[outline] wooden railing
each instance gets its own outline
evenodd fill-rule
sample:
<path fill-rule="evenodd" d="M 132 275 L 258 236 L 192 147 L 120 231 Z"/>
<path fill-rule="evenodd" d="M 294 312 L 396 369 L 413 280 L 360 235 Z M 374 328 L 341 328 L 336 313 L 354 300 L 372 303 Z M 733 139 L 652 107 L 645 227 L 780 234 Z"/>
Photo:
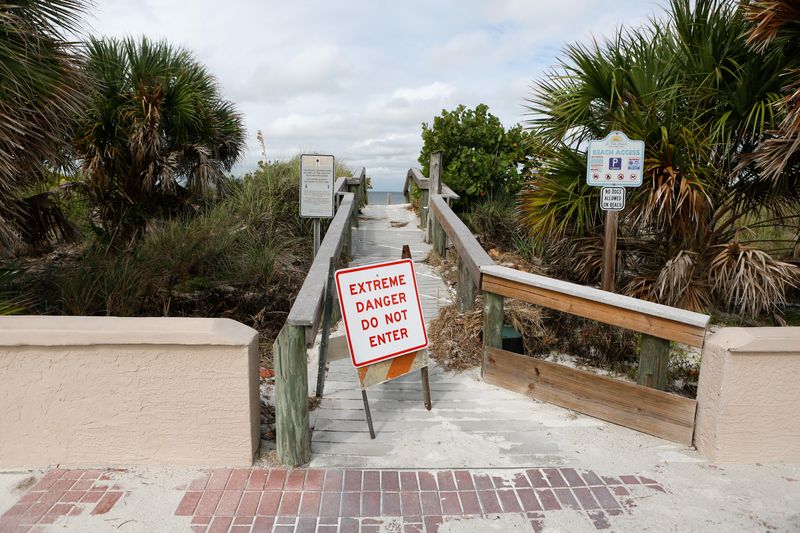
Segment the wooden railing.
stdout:
<path fill-rule="evenodd" d="M 361 168 L 353 178 L 338 178 L 335 185 L 337 208 L 285 323 L 273 345 L 273 355 L 275 371 L 276 433 L 278 459 L 284 465 L 301 465 L 310 460 L 310 433 L 308 407 L 307 348 L 313 345 L 320 323 L 326 290 L 326 283 L 332 258 L 336 260 L 350 255 L 352 242 L 351 229 L 358 226 L 358 208 L 366 199 L 366 182 L 365 169 Z"/>
<path fill-rule="evenodd" d="M 429 211 L 430 196 L 429 192 L 430 186 L 430 180 L 422 174 L 420 169 L 412 168 L 408 171 L 404 185 L 403 192 L 406 202 L 412 203 L 412 190 L 415 188 L 420 191 L 420 214 L 420 227 L 426 230 Z M 438 194 L 444 197 L 448 202 L 453 199 L 457 199 L 460 197 L 445 184 L 441 184 L 441 189 Z"/>
<path fill-rule="evenodd" d="M 709 316 L 499 266 L 482 267 L 482 288 L 484 299 L 484 354 L 482 373 L 485 381 L 564 407 L 650 434 L 687 445 L 692 445 L 696 407 L 695 400 L 653 388 L 659 380 L 665 383 L 670 349 L 669 340 L 702 348 Z M 642 333 L 639 370 L 639 385 L 541 360 L 523 356 L 502 349 L 502 336 L 504 297 L 516 298 L 527 302 Z"/>
<path fill-rule="evenodd" d="M 475 288 L 482 290 L 484 302 L 484 354 L 482 374 L 486 381 L 549 402 L 680 443 L 691 444 L 697 401 L 659 390 L 665 388 L 671 341 L 702 348 L 709 320 L 709 316 L 496 265 L 436 189 L 442 190 L 437 174 L 441 167 L 441 155 L 433 154 L 431 161 L 432 176 L 427 184 L 430 192 L 428 225 L 434 252 L 445 257 L 449 239 L 459 256 L 458 306 L 463 311 L 475 305 Z M 503 309 L 505 297 L 514 298 L 541 306 L 642 333 L 637 385 L 502 350 Z M 425 179 L 418 170 L 411 169 L 407 181 L 418 183 Z"/>

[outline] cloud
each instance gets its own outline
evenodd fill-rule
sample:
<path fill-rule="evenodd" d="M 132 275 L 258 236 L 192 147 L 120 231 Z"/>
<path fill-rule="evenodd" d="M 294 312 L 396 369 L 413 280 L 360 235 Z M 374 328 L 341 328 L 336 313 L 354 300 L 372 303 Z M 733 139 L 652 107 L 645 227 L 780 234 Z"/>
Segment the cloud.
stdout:
<path fill-rule="evenodd" d="M 437 100 L 441 100 L 450 96 L 455 92 L 455 88 L 452 84 L 440 82 L 435 82 L 427 85 L 415 88 L 402 88 L 395 90 L 392 94 L 393 99 L 399 101 L 404 101 L 410 104 L 426 101 Z"/>
<path fill-rule="evenodd" d="M 268 159 L 285 158 L 302 151 L 330 152 L 353 166 L 364 165 L 378 190 L 399 190 L 408 168 L 419 164 L 421 122 L 429 122 L 444 109 L 485 103 L 508 126 L 524 120 L 523 98 L 529 94 L 529 83 L 556 61 L 559 51 L 566 43 L 596 35 L 611 35 L 621 22 L 638 25 L 661 4 L 629 0 L 599 4 L 592 0 L 561 0 L 557 3 L 526 0 L 462 0 L 383 2 L 364 0 L 336 0 L 312 2 L 279 2 L 272 0 L 229 0 L 222 6 L 213 0 L 193 0 L 190 7 L 178 0 L 96 0 L 90 32 L 105 35 L 150 35 L 191 49 L 218 79 L 226 97 L 234 101 L 244 115 L 248 132 L 248 150 L 235 172 L 243 173 L 253 168 L 262 154 L 255 137 L 259 128 L 265 133 Z"/>
<path fill-rule="evenodd" d="M 324 44 L 305 48 L 291 57 L 277 57 L 270 61 L 263 61 L 257 66 L 243 90 L 233 95 L 245 100 L 268 100 L 275 103 L 315 94 L 333 94 L 341 92 L 343 73 L 348 71 L 348 64 L 339 47 L 332 44 Z"/>

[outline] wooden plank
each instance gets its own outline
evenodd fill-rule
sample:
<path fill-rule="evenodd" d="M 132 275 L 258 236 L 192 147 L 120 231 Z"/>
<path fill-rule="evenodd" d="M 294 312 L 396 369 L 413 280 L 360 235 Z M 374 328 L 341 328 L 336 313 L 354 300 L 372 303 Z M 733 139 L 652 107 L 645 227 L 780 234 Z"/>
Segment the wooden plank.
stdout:
<path fill-rule="evenodd" d="M 468 311 L 474 307 L 476 296 L 476 289 L 468 269 L 463 259 L 459 257 L 457 262 L 458 274 L 457 290 L 456 299 L 459 311 L 463 313 Z"/>
<path fill-rule="evenodd" d="M 662 390 L 666 389 L 668 378 L 668 366 L 670 355 L 670 341 L 644 334 L 641 338 L 639 364 L 637 374 L 637 384 Z"/>
<path fill-rule="evenodd" d="M 486 347 L 487 364 L 484 374 L 485 381 L 516 392 L 620 425 L 685 445 L 692 445 L 694 419 L 697 402 L 691 399 L 645 387 L 616 380 L 611 378 L 516 354 L 492 347 Z"/>
<path fill-rule="evenodd" d="M 482 285 L 483 290 L 561 311 L 665 339 L 683 343 L 691 346 L 702 347 L 705 336 L 706 327 L 670 319 L 647 312 L 645 308 L 650 306 L 667 307 L 619 295 L 612 295 L 620 299 L 636 300 L 637 306 L 627 306 L 599 301 L 590 297 L 584 297 L 488 275 L 484 270 Z M 577 286 L 581 288 L 610 295 L 612 294 L 587 287 Z M 675 311 L 686 312 L 677 308 Z"/>
<path fill-rule="evenodd" d="M 484 294 L 484 326 L 483 330 L 484 346 L 484 354 L 481 371 L 483 376 L 488 364 L 486 348 L 502 348 L 502 331 L 504 319 L 504 297 L 486 291 Z"/>
<path fill-rule="evenodd" d="M 703 328 L 707 326 L 710 316 L 682 309 L 612 293 L 598 289 L 526 272 L 506 267 L 492 265 L 480 268 L 482 272 L 496 277 L 522 283 L 588 299 L 611 304 L 615 306 L 634 310 Z"/>
<path fill-rule="evenodd" d="M 443 196 L 435 195 L 431 202 L 431 213 L 439 222 L 447 235 L 448 239 L 452 242 L 457 251 L 459 256 L 464 262 L 476 287 L 480 287 L 481 279 L 481 268 L 496 265 L 467 227 L 445 202 Z"/>

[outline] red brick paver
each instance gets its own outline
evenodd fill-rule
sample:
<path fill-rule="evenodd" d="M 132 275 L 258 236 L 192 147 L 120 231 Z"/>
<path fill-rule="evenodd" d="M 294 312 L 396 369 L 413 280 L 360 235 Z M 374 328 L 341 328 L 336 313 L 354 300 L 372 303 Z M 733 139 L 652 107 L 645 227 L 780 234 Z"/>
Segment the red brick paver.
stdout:
<path fill-rule="evenodd" d="M 610 518 L 634 509 L 627 498 L 632 484 L 663 491 L 663 487 L 652 479 L 631 475 L 601 478 L 593 472 L 580 472 L 572 468 L 537 468 L 518 471 L 501 471 L 490 474 L 465 470 L 310 470 L 256 469 L 249 471 L 249 478 L 239 471 L 213 471 L 203 477 L 207 480 L 204 490 L 197 490 L 204 482 L 199 480 L 190 484 L 175 514 L 181 516 L 193 515 L 192 528 L 198 533 L 210 533 L 215 531 L 250 532 L 368 533 L 385 529 L 402 533 L 436 533 L 442 523 L 451 518 L 466 516 L 491 516 L 505 514 L 524 514 L 534 532 L 544 528 L 546 513 L 570 510 L 584 513 L 588 523 L 601 530 L 611 527 Z M 229 522 L 234 502 L 239 503 L 235 521 Z"/>
<path fill-rule="evenodd" d="M 13 506 L 0 517 L 0 532 L 26 533 L 30 531 L 39 531 L 44 525 L 54 524 L 69 517 L 82 514 L 101 515 L 108 513 L 125 494 L 112 484 L 113 472 L 106 472 L 98 470 L 69 470 L 57 469 L 48 472 Z M 192 504 L 188 503 L 183 506 L 184 512 Z"/>
<path fill-rule="evenodd" d="M 571 511 L 584 514 L 586 524 L 599 529 L 613 529 L 613 517 L 636 511 L 633 495 L 651 491 L 666 492 L 663 486 L 651 478 L 635 475 L 608 477 L 570 468 L 536 468 L 523 470 L 497 470 L 490 473 L 466 470 L 426 470 L 220 469 L 207 472 L 186 486 L 174 514 L 186 520 L 186 531 L 197 533 L 285 533 L 367 533 L 385 530 L 401 533 L 436 533 L 443 522 L 458 517 L 481 517 L 516 514 L 524 516 L 534 531 L 543 531 L 548 513 Z M 104 520 L 103 516 L 116 506 L 127 493 L 114 484 L 114 471 L 86 470 L 54 470 L 47 473 L 0 518 L 0 532 L 25 533 L 59 528 L 73 516 L 84 515 L 84 519 Z"/>

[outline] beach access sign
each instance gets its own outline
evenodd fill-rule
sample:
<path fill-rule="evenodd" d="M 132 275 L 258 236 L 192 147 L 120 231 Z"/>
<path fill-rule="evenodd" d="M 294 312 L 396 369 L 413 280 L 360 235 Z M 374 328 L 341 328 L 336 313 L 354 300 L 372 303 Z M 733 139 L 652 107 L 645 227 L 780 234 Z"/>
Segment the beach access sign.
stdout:
<path fill-rule="evenodd" d="M 604 139 L 590 141 L 587 154 L 588 159 L 587 170 L 587 184 L 591 186 L 612 187 L 638 187 L 642 185 L 643 172 L 644 142 L 640 140 L 631 140 L 621 131 L 612 131 Z"/>
<path fill-rule="evenodd" d="M 399 260 L 338 270 L 335 275 L 336 285 L 350 353 L 353 365 L 358 368 L 420 350 L 429 346 L 412 259 Z"/>
<path fill-rule="evenodd" d="M 300 216 L 306 218 L 333 218 L 334 210 L 335 160 L 334 155 L 302 154 L 301 158 L 300 187 Z"/>

